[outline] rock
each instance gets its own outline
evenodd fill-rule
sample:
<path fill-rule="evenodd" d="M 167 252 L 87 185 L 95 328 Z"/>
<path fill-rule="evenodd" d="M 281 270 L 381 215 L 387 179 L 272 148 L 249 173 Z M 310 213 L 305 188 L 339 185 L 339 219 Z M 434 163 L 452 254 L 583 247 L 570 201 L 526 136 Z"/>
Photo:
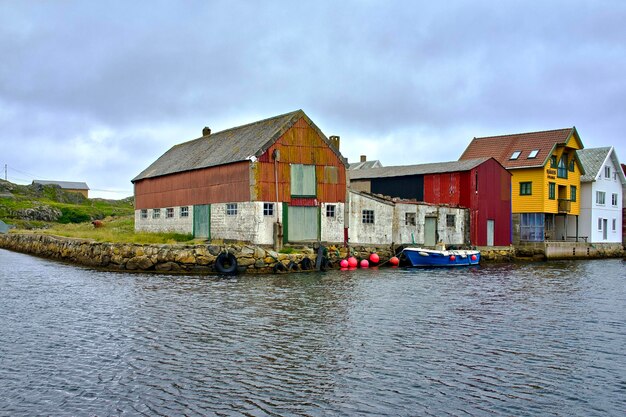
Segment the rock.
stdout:
<path fill-rule="evenodd" d="M 136 257 L 130 258 L 126 264 L 126 269 L 131 270 L 147 270 L 151 268 L 154 264 L 150 258 L 143 256 L 138 256 Z"/>
<path fill-rule="evenodd" d="M 61 211 L 57 209 L 47 206 L 39 206 L 39 207 L 23 209 L 15 211 L 13 216 L 22 220 L 33 221 L 43 221 L 54 222 L 58 220 L 62 215 Z"/>

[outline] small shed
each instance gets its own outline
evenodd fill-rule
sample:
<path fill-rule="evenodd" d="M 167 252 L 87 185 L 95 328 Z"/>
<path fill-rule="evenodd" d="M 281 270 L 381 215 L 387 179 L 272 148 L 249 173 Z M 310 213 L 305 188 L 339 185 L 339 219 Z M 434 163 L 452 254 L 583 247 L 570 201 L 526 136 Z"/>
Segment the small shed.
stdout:
<path fill-rule="evenodd" d="M 84 197 L 88 198 L 89 189 L 88 185 L 84 182 L 57 181 L 47 180 L 33 180 L 32 183 L 34 185 L 55 185 L 60 187 L 63 191 L 70 192 L 81 193 Z"/>

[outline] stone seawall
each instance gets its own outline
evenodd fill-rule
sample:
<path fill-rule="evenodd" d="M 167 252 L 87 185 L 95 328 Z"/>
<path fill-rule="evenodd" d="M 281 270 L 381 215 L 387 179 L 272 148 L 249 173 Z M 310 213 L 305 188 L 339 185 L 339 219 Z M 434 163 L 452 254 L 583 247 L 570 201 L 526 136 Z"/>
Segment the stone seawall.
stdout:
<path fill-rule="evenodd" d="M 0 235 L 0 248 L 26 253 L 46 258 L 87 266 L 114 270 L 137 271 L 152 271 L 172 273 L 214 273 L 217 256 L 226 250 L 237 258 L 238 272 L 254 274 L 293 271 L 301 271 L 307 263 L 314 267 L 317 256 L 312 248 L 300 248 L 297 253 L 286 254 L 252 245 L 233 244 L 215 245 L 190 245 L 107 243 L 46 235 L 12 233 Z M 379 254 L 382 264 L 392 256 L 391 248 L 355 247 L 350 249 L 350 253 L 359 259 L 367 259 L 370 253 L 375 251 Z M 348 248 L 331 246 L 327 248 L 326 256 L 332 262 L 327 266 L 333 268 L 338 267 L 339 260 L 348 256 Z M 304 257 L 309 259 L 303 263 Z"/>

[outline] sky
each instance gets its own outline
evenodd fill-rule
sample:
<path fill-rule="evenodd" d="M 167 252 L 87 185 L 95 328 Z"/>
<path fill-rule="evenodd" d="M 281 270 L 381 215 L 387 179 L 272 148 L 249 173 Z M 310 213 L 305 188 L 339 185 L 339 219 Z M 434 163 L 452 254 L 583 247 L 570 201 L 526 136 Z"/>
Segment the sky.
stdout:
<path fill-rule="evenodd" d="M 620 161 L 626 162 L 626 2 L 601 0 L 487 1 L 268 1 L 142 1 L 0 0 L 0 160 L 3 178 L 22 185 L 37 179 L 87 182 L 91 197 L 118 199 L 133 195 L 132 179 L 172 146 L 199 137 L 205 125 L 215 132 L 300 109 L 327 135 L 341 136 L 341 153 L 353 163 L 363 155 L 389 166 L 457 160 L 472 138 L 476 137 L 576 127 L 585 147 L 615 146 Z"/>

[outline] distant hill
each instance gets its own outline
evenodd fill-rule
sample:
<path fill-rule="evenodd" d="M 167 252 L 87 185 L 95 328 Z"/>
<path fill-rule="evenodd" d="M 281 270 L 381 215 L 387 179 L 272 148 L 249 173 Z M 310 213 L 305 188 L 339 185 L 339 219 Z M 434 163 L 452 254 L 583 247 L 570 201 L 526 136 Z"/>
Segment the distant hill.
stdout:
<path fill-rule="evenodd" d="M 134 201 L 132 196 L 121 200 L 89 199 L 78 193 L 67 192 L 55 185 L 20 185 L 0 180 L 0 219 L 7 223 L 13 224 L 21 228 L 39 228 L 56 223 L 75 223 L 88 222 L 110 216 L 117 217 L 132 216 L 134 212 Z"/>

